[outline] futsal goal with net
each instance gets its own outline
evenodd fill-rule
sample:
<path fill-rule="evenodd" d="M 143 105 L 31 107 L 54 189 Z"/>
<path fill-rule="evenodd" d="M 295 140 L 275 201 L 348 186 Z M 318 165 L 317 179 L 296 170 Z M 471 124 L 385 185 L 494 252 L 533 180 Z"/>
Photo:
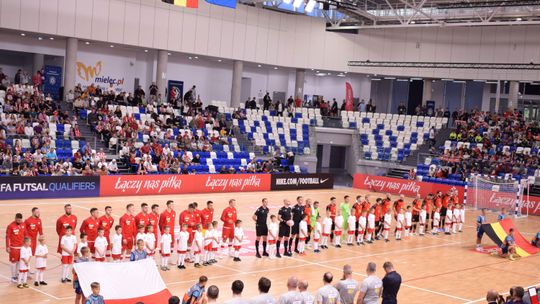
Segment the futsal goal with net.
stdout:
<path fill-rule="evenodd" d="M 518 217 L 528 216 L 528 210 L 527 206 L 528 198 L 528 191 L 531 181 L 528 179 L 517 180 L 509 175 L 499 177 L 476 174 L 469 176 L 467 181 L 466 198 L 467 203 L 477 209 L 485 208 L 493 211 L 497 211 L 504 207 L 507 209 L 508 214 L 512 214 Z"/>

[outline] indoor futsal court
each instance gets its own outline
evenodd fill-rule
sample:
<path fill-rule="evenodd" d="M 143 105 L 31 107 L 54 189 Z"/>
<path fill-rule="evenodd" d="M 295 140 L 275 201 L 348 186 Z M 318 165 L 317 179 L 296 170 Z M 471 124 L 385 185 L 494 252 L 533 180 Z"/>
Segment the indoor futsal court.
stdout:
<path fill-rule="evenodd" d="M 209 199 L 214 200 L 217 215 L 224 208 L 231 197 L 237 200 L 238 217 L 244 221 L 249 243 L 242 254 L 242 263 L 234 263 L 230 257 L 225 257 L 214 265 L 198 269 L 188 266 L 187 270 L 180 271 L 174 267 L 170 272 L 162 273 L 162 277 L 172 294 L 181 294 L 197 281 L 199 275 L 207 275 L 210 283 L 218 286 L 223 292 L 223 301 L 230 298 L 229 285 L 233 279 L 242 279 L 246 285 L 245 297 L 256 296 L 256 282 L 262 275 L 272 280 L 271 294 L 277 297 L 286 291 L 286 282 L 289 275 L 309 279 L 309 290 L 316 291 L 322 284 L 322 274 L 330 270 L 336 278 L 340 277 L 343 265 L 348 263 L 353 267 L 355 280 L 363 281 L 367 263 L 373 261 L 378 265 L 377 275 L 384 276 L 381 265 L 386 261 L 391 261 L 403 278 L 399 299 L 401 303 L 416 303 L 420 297 L 424 303 L 484 303 L 487 289 L 505 290 L 511 281 L 513 285 L 540 286 L 540 260 L 538 255 L 512 261 L 474 251 L 475 231 L 474 220 L 478 212 L 467 210 L 463 232 L 451 236 L 439 235 L 413 236 L 400 242 L 392 240 L 387 243 L 376 241 L 372 245 L 336 248 L 331 247 L 317 255 L 311 251 L 305 256 L 270 260 L 254 258 L 254 225 L 251 217 L 263 197 L 269 198 L 270 215 L 277 212 L 285 197 L 293 201 L 299 195 L 319 201 L 324 207 L 333 195 L 339 199 L 346 195 L 355 196 L 369 192 L 348 188 L 330 190 L 317 190 L 268 192 L 205 194 L 100 198 L 1 201 L 0 207 L 14 209 L 25 212 L 35 206 L 40 208 L 48 245 L 53 248 L 57 240 L 54 225 L 55 218 L 63 212 L 63 205 L 68 202 L 72 204 L 74 214 L 79 218 L 86 218 L 91 207 L 102 209 L 107 205 L 112 205 L 115 222 L 123 212 L 125 204 L 134 203 L 137 207 L 141 202 L 163 204 L 168 199 L 174 200 L 177 211 L 189 203 L 195 201 L 202 203 Z M 5 304 L 30 303 L 72 303 L 74 299 L 73 287 L 59 283 L 60 265 L 58 254 L 54 253 L 49 257 L 50 269 L 46 274 L 50 286 L 32 287 L 30 292 L 21 293 L 9 283 L 9 269 L 6 263 L 2 262 L 0 297 Z M 540 228 L 540 221 L 532 216 L 521 219 L 513 219 L 516 226 L 526 238 L 531 238 Z M 1 214 L 0 225 L 6 226 L 13 216 L 6 211 Z M 491 246 L 495 244 L 485 236 L 482 245 Z M 496 219 L 496 213 L 488 213 L 488 223 Z M 1 261 L 7 260 L 7 256 L 2 249 Z M 371 192 L 374 197 L 383 194 Z"/>

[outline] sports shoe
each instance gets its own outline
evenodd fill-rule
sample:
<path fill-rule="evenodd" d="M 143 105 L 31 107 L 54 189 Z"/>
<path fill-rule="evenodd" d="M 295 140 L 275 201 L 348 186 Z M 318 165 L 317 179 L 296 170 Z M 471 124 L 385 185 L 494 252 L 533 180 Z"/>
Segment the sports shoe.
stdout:
<path fill-rule="evenodd" d="M 317 249 L 313 251 L 316 253 L 320 253 L 320 251 L 321 250 Z"/>
<path fill-rule="evenodd" d="M 187 268 L 183 265 L 178 265 L 177 268 L 180 269 L 185 269 Z"/>
<path fill-rule="evenodd" d="M 263 257 L 259 254 L 261 253 L 256 253 L 256 257 L 258 258 L 262 258 Z"/>
<path fill-rule="evenodd" d="M 18 278 L 16 277 L 12 277 L 11 280 L 12 283 L 18 283 Z"/>
<path fill-rule="evenodd" d="M 194 266 L 195 267 L 197 268 L 201 268 L 202 267 L 199 263 L 195 263 Z"/>
<path fill-rule="evenodd" d="M 240 262 L 242 260 L 240 258 L 236 257 L 232 260 L 236 262 Z"/>
<path fill-rule="evenodd" d="M 40 281 L 39 284 L 41 285 L 45 285 L 43 286 L 49 285 L 44 281 Z"/>
<path fill-rule="evenodd" d="M 39 286 L 40 285 L 38 281 L 35 281 L 34 284 L 34 286 Z"/>
<path fill-rule="evenodd" d="M 390 242 L 390 240 L 389 239 L 385 239 L 385 242 Z"/>
<path fill-rule="evenodd" d="M 72 280 L 68 278 L 64 279 L 67 281 L 65 282 L 69 282 L 67 283 L 72 282 Z"/>
<path fill-rule="evenodd" d="M 266 252 L 263 252 L 262 256 L 268 257 L 270 255 Z"/>
<path fill-rule="evenodd" d="M 292 255 L 292 253 L 290 252 L 288 252 L 283 255 L 286 256 L 291 257 Z"/>
<path fill-rule="evenodd" d="M 278 251 L 276 254 L 276 258 L 281 258 L 282 257 L 280 253 Z"/>
<path fill-rule="evenodd" d="M 61 279 L 61 283 L 66 283 L 67 281 L 67 279 Z"/>
<path fill-rule="evenodd" d="M 343 247 L 339 244 L 335 245 L 336 248 L 340 248 Z"/>
<path fill-rule="evenodd" d="M 22 284 L 24 288 L 29 288 L 29 285 L 27 283 L 23 283 L 25 284 Z"/>
<path fill-rule="evenodd" d="M 18 283 L 17 288 L 22 289 L 24 288 L 23 284 L 19 284 Z"/>
<path fill-rule="evenodd" d="M 201 265 L 205 266 L 209 266 L 211 264 L 209 262 L 205 262 Z"/>

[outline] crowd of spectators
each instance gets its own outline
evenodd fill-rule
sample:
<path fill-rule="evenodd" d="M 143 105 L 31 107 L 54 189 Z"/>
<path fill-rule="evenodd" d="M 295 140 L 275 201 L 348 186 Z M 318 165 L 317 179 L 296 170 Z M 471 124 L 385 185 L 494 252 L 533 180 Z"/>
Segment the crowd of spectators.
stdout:
<path fill-rule="evenodd" d="M 441 166 L 430 171 L 431 177 L 446 178 L 452 174 L 458 174 L 463 181 L 471 173 L 477 173 L 491 175 L 511 174 L 515 176 L 527 176 L 530 172 L 540 168 L 540 163 L 538 155 L 540 146 L 540 126 L 538 121 L 526 121 L 520 111 L 508 111 L 503 114 L 490 113 L 474 110 L 470 112 L 460 111 L 454 115 L 454 127 L 448 139 L 453 143 L 449 146 L 432 148 L 431 152 L 438 157 Z"/>
<path fill-rule="evenodd" d="M 520 286 L 515 286 L 510 288 L 509 292 L 504 297 L 504 294 L 500 294 L 494 290 L 489 290 L 486 296 L 486 300 L 488 304 L 529 304 L 534 303 L 531 298 L 529 291 Z"/>

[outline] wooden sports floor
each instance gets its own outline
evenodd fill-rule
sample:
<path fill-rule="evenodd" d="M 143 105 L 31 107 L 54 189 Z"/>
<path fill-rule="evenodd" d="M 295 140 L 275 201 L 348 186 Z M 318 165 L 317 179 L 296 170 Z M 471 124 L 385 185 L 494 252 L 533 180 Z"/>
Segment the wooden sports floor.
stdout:
<path fill-rule="evenodd" d="M 378 241 L 371 245 L 337 248 L 332 247 L 318 255 L 309 251 L 305 257 L 295 257 L 272 260 L 255 258 L 253 247 L 245 246 L 247 251 L 253 252 L 251 256 L 242 256 L 242 262 L 237 263 L 227 256 L 212 266 L 196 269 L 190 263 L 187 270 L 181 271 L 175 268 L 161 274 L 171 293 L 181 297 L 200 275 L 209 276 L 209 284 L 216 284 L 220 289 L 220 302 L 231 298 L 230 285 L 235 278 L 245 282 L 244 296 L 249 298 L 257 294 L 258 277 L 265 276 L 272 280 L 271 294 L 277 296 L 286 291 L 286 279 L 293 275 L 310 281 L 309 290 L 314 293 L 322 284 L 322 274 L 330 270 L 336 279 L 341 278 L 341 269 L 344 264 L 352 265 L 357 281 L 363 281 L 366 265 L 370 261 L 377 263 L 377 274 L 381 277 L 385 274 L 381 266 L 386 261 L 392 261 L 397 271 L 402 275 L 403 283 L 398 297 L 399 303 L 483 303 L 487 289 L 495 289 L 501 292 L 506 291 L 513 285 L 527 286 L 540 285 L 540 255 L 512 261 L 480 253 L 474 251 L 475 234 L 474 221 L 477 212 L 469 211 L 466 215 L 466 221 L 463 233 L 449 236 L 444 235 L 420 237 L 416 236 L 399 242 L 393 241 L 386 243 Z M 0 301 L 4 304 L 35 303 L 74 303 L 74 293 L 71 285 L 60 283 L 60 260 L 55 251 L 57 240 L 54 225 L 58 216 L 63 213 L 63 204 L 70 202 L 73 206 L 73 213 L 79 218 L 78 226 L 89 214 L 89 208 L 98 207 L 101 212 L 106 205 L 112 205 L 116 221 L 123 214 L 125 205 L 130 202 L 135 204 L 137 213 L 141 202 L 160 204 L 160 211 L 164 210 L 166 200 L 171 199 L 175 201 L 175 208 L 178 214 L 191 202 L 197 201 L 201 208 L 209 198 L 215 202 L 215 218 L 218 218 L 230 198 L 236 198 L 239 218 L 244 221 L 245 230 L 254 230 L 254 223 L 250 218 L 264 196 L 270 200 L 271 213 L 276 213 L 285 197 L 294 202 L 297 195 L 320 201 L 323 208 L 332 196 L 336 196 L 340 202 L 344 195 L 354 196 L 367 193 L 356 189 L 340 188 L 332 190 L 204 194 L 196 195 L 147 196 L 100 198 L 0 201 L 1 250 L 0 255 Z M 30 215 L 30 209 L 35 206 L 39 207 L 50 252 L 45 279 L 50 285 L 36 288 L 30 280 L 31 289 L 18 290 L 14 284 L 9 282 L 10 270 L 5 249 L 5 227 L 13 220 L 15 212 L 22 212 L 25 218 Z M 515 220 L 516 225 L 526 238 L 531 238 L 533 234 L 540 229 L 540 218 L 529 217 Z M 483 243 L 487 247 L 495 244 L 485 236 Z M 497 214 L 488 214 L 488 221 L 494 221 Z"/>

